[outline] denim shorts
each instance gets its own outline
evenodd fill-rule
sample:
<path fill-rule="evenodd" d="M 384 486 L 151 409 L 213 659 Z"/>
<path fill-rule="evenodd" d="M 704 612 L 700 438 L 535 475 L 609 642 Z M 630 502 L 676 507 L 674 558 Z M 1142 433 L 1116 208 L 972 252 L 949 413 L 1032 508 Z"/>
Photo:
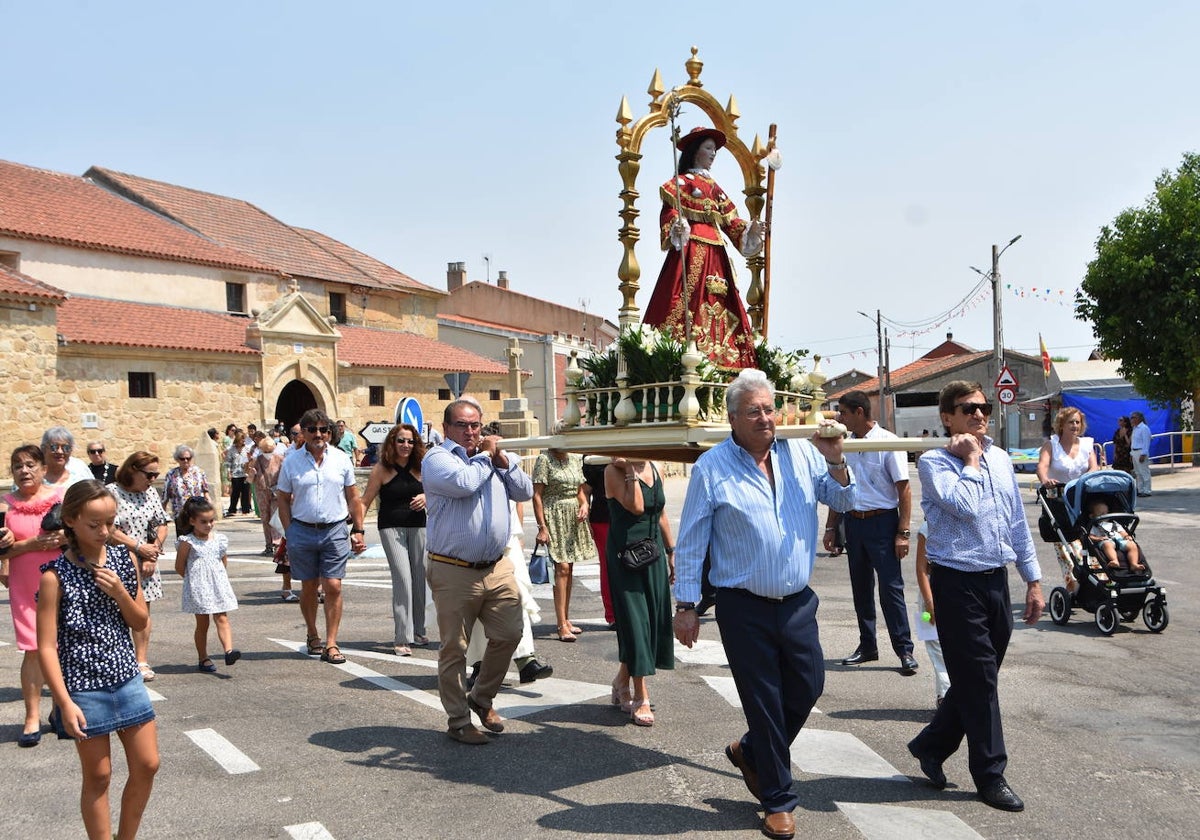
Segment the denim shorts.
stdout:
<path fill-rule="evenodd" d="M 287 553 L 293 579 L 303 581 L 321 578 L 340 579 L 344 578 L 351 551 L 348 525 L 340 522 L 328 528 L 312 528 L 293 521 L 286 531 Z"/>
<path fill-rule="evenodd" d="M 89 737 L 104 735 L 148 722 L 156 718 L 142 677 L 139 672 L 121 685 L 104 689 L 70 692 L 71 699 L 81 710 L 87 722 L 84 732 Z M 60 711 L 56 706 L 51 715 L 51 728 L 60 739 L 70 739 L 62 724 Z"/>

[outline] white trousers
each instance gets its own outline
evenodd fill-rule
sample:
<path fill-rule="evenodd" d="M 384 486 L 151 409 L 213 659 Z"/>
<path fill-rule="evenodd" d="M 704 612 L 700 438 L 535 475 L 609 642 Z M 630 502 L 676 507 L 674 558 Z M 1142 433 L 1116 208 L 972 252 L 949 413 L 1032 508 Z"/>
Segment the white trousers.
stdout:
<path fill-rule="evenodd" d="M 521 595 L 523 628 L 521 639 L 512 657 L 516 659 L 534 655 L 534 644 L 532 632 L 532 625 L 541 621 L 540 610 L 533 593 L 532 585 L 528 571 L 528 562 L 524 555 L 524 550 L 519 537 L 513 535 L 506 548 L 505 554 L 510 560 L 513 567 L 513 575 Z M 482 660 L 486 644 L 486 637 L 481 623 L 476 621 L 471 633 L 470 640 L 467 648 L 466 661 L 469 666 Z"/>

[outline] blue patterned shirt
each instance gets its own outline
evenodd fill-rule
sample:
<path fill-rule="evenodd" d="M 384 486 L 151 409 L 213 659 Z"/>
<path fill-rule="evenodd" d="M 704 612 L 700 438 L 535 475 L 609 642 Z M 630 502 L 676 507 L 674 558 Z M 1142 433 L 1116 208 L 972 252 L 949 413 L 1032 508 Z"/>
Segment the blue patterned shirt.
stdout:
<path fill-rule="evenodd" d="M 922 490 L 922 509 L 929 528 L 926 549 L 929 562 L 966 572 L 973 572 L 1002 567 L 1014 561 L 1021 578 L 1027 583 L 1041 579 L 1041 573 L 1010 455 L 985 436 L 979 469 L 969 466 L 943 448 L 928 451 L 917 461 Z"/>
<path fill-rule="evenodd" d="M 842 513 L 855 507 L 858 492 L 851 473 L 849 486 L 843 487 L 830 475 L 823 455 L 807 440 L 775 440 L 770 456 L 775 488 L 750 455 L 731 437 L 700 456 L 690 478 L 675 549 L 676 577 L 674 591 L 677 601 L 695 602 L 700 599 L 701 572 L 706 550 L 711 558 L 710 581 L 717 587 L 741 588 L 765 597 L 782 597 L 800 592 L 808 585 L 819 543 L 817 508 L 818 501 Z"/>
<path fill-rule="evenodd" d="M 518 458 L 508 453 L 509 468 L 501 471 L 494 466 L 488 453 L 479 453 L 469 458 L 464 447 L 447 439 L 443 444 L 430 449 L 422 459 L 421 470 L 427 509 L 427 545 L 430 552 L 449 556 L 473 563 L 491 562 L 503 554 L 510 538 L 510 517 L 509 500 L 520 502 L 531 500 L 533 494 L 532 480 L 520 469 Z"/>

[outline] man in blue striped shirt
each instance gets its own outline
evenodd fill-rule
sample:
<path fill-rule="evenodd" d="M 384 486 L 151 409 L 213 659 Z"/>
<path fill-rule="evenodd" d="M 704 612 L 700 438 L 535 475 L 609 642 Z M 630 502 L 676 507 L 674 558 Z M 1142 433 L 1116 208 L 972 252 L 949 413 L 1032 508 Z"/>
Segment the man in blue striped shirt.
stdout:
<path fill-rule="evenodd" d="M 509 499 L 519 502 L 533 498 L 532 479 L 520 469 L 519 461 L 501 449 L 499 436 L 482 436 L 482 409 L 472 398 L 461 398 L 448 405 L 444 413 L 445 443 L 428 450 L 421 464 L 427 511 L 428 578 L 437 613 L 440 638 L 438 677 L 439 695 L 448 716 L 448 737 L 465 744 L 486 744 L 489 738 L 471 723 L 472 710 L 487 730 L 499 733 L 505 726 L 492 704 L 523 631 L 521 598 L 510 561 L 504 557 L 510 534 Z M 465 669 L 468 634 L 478 618 L 489 641 L 470 695 L 466 694 Z"/>
<path fill-rule="evenodd" d="M 678 641 L 690 648 L 699 637 L 699 622 L 694 603 L 700 596 L 702 565 L 707 551 L 711 560 L 710 580 L 716 588 L 716 614 L 722 640 L 747 721 L 747 733 L 726 748 L 727 758 L 741 771 L 747 788 L 764 806 L 763 833 L 784 840 L 796 833 L 792 812 L 799 802 L 792 790 L 790 747 L 824 687 L 824 658 L 819 641 L 816 617 L 818 598 L 808 585 L 819 541 L 817 512 L 819 501 L 842 512 L 854 508 L 857 491 L 842 452 L 842 437 L 816 435 L 809 441 L 775 439 L 774 389 L 761 371 L 746 368 L 728 388 L 727 403 L 732 437 L 700 456 L 688 486 L 675 549 L 677 602 L 674 629 Z"/>
<path fill-rule="evenodd" d="M 1028 625 L 1036 624 L 1044 605 L 1040 584 L 1041 574 L 1010 456 L 986 434 L 992 408 L 978 382 L 954 381 L 944 386 L 939 397 L 939 413 L 951 437 L 947 447 L 925 453 L 918 462 L 923 511 L 929 528 L 926 546 L 939 635 L 951 686 L 929 724 L 907 746 L 930 781 L 939 790 L 947 785 L 942 763 L 958 749 L 965 735 L 969 753 L 969 767 L 981 801 L 1005 811 L 1023 811 L 1023 803 L 1004 779 L 1007 760 L 998 697 L 998 673 L 1012 633 L 1013 623 L 1006 567 L 1012 561 L 1026 585 L 1024 619 Z"/>

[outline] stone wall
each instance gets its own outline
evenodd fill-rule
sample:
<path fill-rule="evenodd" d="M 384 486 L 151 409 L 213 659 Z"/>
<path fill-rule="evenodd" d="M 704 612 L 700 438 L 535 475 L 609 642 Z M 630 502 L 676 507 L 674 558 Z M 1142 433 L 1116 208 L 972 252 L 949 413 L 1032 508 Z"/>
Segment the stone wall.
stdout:
<path fill-rule="evenodd" d="M 4 393 L 0 403 L 0 451 L 6 456 L 18 445 L 28 442 L 38 443 L 46 425 L 45 418 L 62 414 L 63 399 L 59 391 L 54 361 L 57 348 L 56 315 L 54 307 L 39 303 L 27 304 L 7 300 L 0 303 L 0 378 Z M 6 460 L 0 475 L 8 476 Z"/>

